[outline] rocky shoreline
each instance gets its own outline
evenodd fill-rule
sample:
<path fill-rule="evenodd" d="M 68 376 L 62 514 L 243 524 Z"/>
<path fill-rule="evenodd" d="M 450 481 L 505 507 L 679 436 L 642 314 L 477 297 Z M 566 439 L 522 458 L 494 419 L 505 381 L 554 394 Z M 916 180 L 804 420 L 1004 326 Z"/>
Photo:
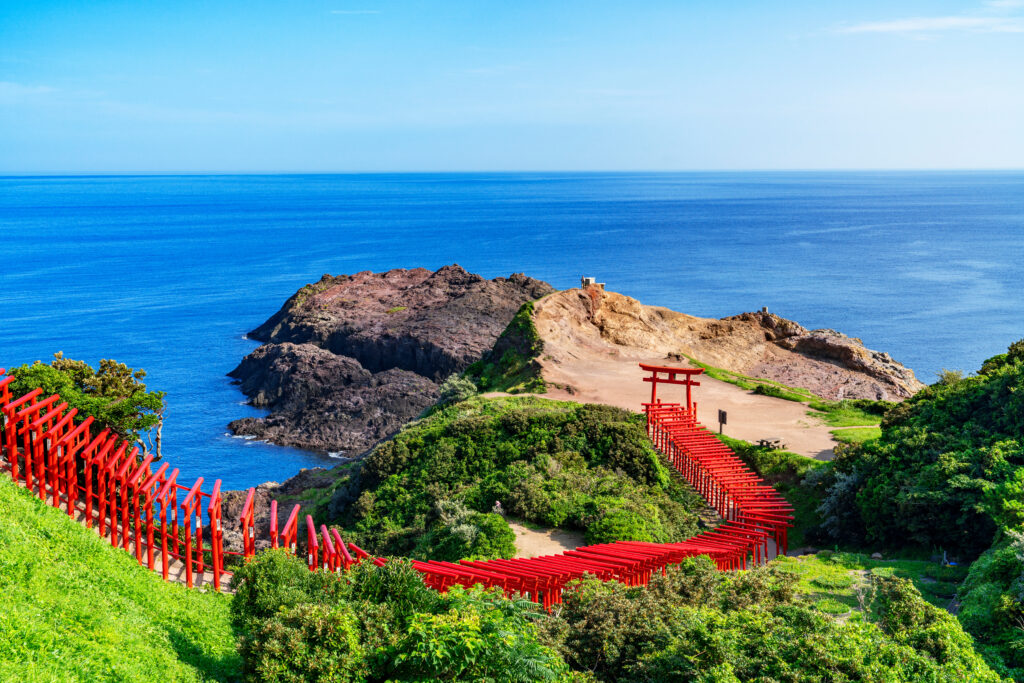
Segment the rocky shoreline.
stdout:
<path fill-rule="evenodd" d="M 269 319 L 248 336 L 264 343 L 229 373 L 254 406 L 269 409 L 267 417 L 239 419 L 228 424 L 234 434 L 318 452 L 357 457 L 438 401 L 440 384 L 450 375 L 459 373 L 489 350 L 523 303 L 555 291 L 547 283 L 519 274 L 488 280 L 452 264 L 433 272 L 424 268 L 336 276 L 324 275 L 319 282 L 301 288 Z"/>

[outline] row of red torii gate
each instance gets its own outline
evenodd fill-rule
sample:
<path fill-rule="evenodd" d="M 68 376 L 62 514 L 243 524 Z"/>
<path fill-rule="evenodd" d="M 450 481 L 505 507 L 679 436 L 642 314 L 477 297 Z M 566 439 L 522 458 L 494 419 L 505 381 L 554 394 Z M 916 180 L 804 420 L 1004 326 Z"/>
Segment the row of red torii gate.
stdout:
<path fill-rule="evenodd" d="M 256 556 L 255 489 L 250 489 L 239 519 L 244 541 L 240 553 L 224 550 L 221 480 L 204 490 L 203 477 L 188 486 L 178 481 L 179 470 L 140 453 L 137 447 L 91 417 L 80 414 L 58 395 L 45 396 L 40 388 L 16 397 L 9 392 L 13 379 L 0 368 L 0 459 L 9 476 L 44 501 L 63 510 L 112 544 L 134 554 L 139 563 L 169 579 L 224 589 L 231 574 L 225 567 L 225 558 Z M 697 420 L 692 391 L 701 369 L 640 364 L 652 389 L 650 402 L 642 404 L 652 444 L 719 514 L 720 524 L 678 544 L 625 541 L 593 545 L 542 557 L 457 562 L 412 561 L 427 585 L 442 591 L 453 585 L 499 587 L 508 594 L 524 594 L 547 608 L 559 603 L 567 584 L 588 574 L 633 585 L 645 585 L 653 574 L 692 556 L 706 555 L 722 570 L 745 569 L 787 549 L 786 533 L 792 522 L 792 507 Z M 265 545 L 304 555 L 308 568 L 340 572 L 357 562 L 385 563 L 387 558 L 374 557 L 353 543 L 345 541 L 337 529 L 317 523 L 297 505 L 285 513 L 272 501 Z M 658 384 L 686 386 L 686 403 L 663 402 L 657 395 Z"/>

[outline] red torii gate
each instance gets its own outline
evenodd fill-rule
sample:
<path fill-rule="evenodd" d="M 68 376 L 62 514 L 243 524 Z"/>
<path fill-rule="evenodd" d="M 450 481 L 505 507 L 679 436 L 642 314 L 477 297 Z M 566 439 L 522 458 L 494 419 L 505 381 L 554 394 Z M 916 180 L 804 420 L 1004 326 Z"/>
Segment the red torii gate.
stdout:
<path fill-rule="evenodd" d="M 694 381 L 693 377 L 704 373 L 704 368 L 683 368 L 667 366 L 662 366 L 640 363 L 639 365 L 643 370 L 651 373 L 650 377 L 645 377 L 642 381 L 651 383 L 651 405 L 657 403 L 657 387 L 658 383 L 681 385 L 686 385 L 686 410 L 692 412 L 695 407 L 691 396 L 692 387 L 701 385 L 698 381 Z M 676 375 L 682 375 L 684 379 L 677 379 Z M 661 377 L 662 374 L 667 374 L 667 377 Z"/>

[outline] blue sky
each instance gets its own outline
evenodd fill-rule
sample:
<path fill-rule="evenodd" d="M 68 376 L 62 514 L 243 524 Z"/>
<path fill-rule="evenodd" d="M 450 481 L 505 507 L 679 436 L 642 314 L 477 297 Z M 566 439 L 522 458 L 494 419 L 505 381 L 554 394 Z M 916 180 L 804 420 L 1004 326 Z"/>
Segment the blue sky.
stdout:
<path fill-rule="evenodd" d="M 328 171 L 1024 168 L 1024 0 L 899 2 L 724 2 L 388 1 L 384 0 L 157 2 L 0 0 L 0 173 L 75 172 L 319 172 Z"/>

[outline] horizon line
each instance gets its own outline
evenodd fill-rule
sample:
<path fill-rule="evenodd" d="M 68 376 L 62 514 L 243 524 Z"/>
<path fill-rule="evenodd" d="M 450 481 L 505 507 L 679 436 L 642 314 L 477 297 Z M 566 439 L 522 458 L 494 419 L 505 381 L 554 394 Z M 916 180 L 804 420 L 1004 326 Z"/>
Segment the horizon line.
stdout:
<path fill-rule="evenodd" d="M 0 171 L 0 178 L 153 177 L 267 176 L 402 175 L 472 175 L 495 174 L 663 174 L 686 173 L 951 173 L 1015 173 L 1024 172 L 1024 167 L 927 167 L 923 168 L 907 167 L 890 168 L 868 167 L 847 167 L 835 168 L 823 167 L 819 168 L 690 168 L 668 169 L 486 169 L 448 170 L 372 170 L 288 171 L 259 170 L 237 171 L 228 170 L 190 171 L 42 171 L 18 172 Z"/>

